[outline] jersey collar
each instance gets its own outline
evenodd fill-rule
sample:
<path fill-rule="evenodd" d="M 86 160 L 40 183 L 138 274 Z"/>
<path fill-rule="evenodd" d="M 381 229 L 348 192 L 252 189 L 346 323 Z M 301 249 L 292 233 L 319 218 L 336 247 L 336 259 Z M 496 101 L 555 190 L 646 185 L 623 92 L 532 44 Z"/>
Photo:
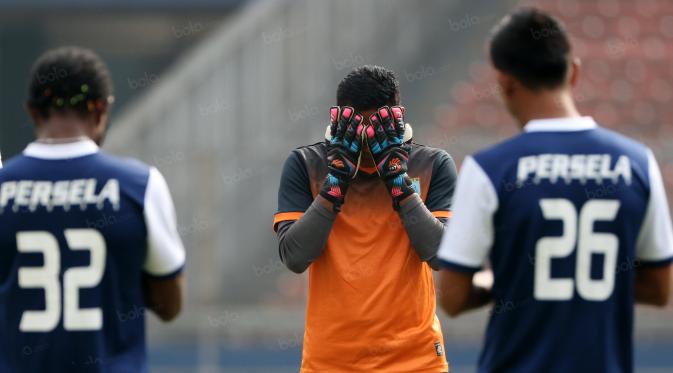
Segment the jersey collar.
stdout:
<path fill-rule="evenodd" d="M 597 127 L 597 124 L 591 116 L 584 116 L 582 117 L 560 118 L 555 118 L 535 119 L 530 121 L 525 125 L 524 130 L 526 132 L 565 132 L 589 130 Z"/>
<path fill-rule="evenodd" d="M 29 144 L 23 152 L 24 155 L 30 157 L 44 159 L 64 159 L 80 157 L 93 154 L 99 151 L 98 145 L 93 141 L 89 139 L 79 139 L 75 141 L 66 143 L 45 143 L 36 141 Z"/>

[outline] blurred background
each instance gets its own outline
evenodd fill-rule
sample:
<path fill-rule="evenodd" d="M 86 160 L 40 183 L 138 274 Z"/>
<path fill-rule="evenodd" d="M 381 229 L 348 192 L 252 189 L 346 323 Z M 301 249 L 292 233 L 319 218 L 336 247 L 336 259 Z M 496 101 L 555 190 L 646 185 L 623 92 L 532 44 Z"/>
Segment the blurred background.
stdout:
<path fill-rule="evenodd" d="M 486 58 L 485 44 L 490 28 L 513 7 L 524 4 L 543 7 L 562 19 L 572 35 L 576 54 L 584 61 L 576 96 L 582 111 L 595 117 L 602 124 L 635 137 L 652 147 L 660 162 L 670 194 L 673 189 L 673 2 L 664 0 L 416 1 L 390 0 L 189 0 L 0 0 L 0 148 L 5 159 L 19 152 L 32 139 L 31 124 L 23 109 L 30 66 L 44 49 L 62 45 L 79 45 L 94 49 L 107 61 L 115 80 L 116 98 L 106 148 L 111 152 L 139 158 L 158 167 L 166 176 L 176 202 L 180 231 L 188 250 L 188 302 L 184 313 L 174 324 L 162 325 L 149 315 L 150 362 L 155 372 L 297 372 L 300 364 L 307 276 L 290 273 L 280 262 L 272 226 L 281 164 L 293 148 L 321 140 L 339 80 L 357 65 L 377 64 L 392 68 L 398 76 L 408 121 L 414 125 L 415 141 L 447 150 L 459 164 L 465 156 L 518 131 L 504 110 Z M 636 357 L 637 372 L 670 372 L 673 365 L 673 308 L 661 310 L 637 308 Z M 473 372 L 489 310 L 450 320 L 441 315 L 452 372 Z M 496 305 L 496 311 L 516 311 L 516 305 Z M 121 317 L 143 317 L 143 309 Z"/>

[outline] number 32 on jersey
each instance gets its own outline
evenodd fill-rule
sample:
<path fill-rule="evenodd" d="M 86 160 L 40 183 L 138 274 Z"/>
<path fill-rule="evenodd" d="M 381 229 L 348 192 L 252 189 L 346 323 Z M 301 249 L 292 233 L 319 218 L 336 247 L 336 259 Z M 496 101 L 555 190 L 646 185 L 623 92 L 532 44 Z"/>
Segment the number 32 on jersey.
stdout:
<path fill-rule="evenodd" d="M 40 288 L 44 290 L 45 298 L 45 309 L 25 311 L 22 315 L 19 327 L 22 332 L 49 332 L 57 326 L 63 313 L 63 324 L 65 330 L 73 331 L 98 330 L 102 328 L 102 312 L 100 308 L 79 309 L 79 289 L 84 288 L 92 288 L 99 284 L 103 276 L 105 264 L 106 250 L 105 240 L 98 230 L 90 229 L 65 229 L 64 234 L 70 250 L 88 250 L 90 254 L 90 264 L 86 267 L 76 267 L 65 270 L 63 277 L 63 312 L 61 310 L 61 285 L 59 281 L 59 276 L 61 264 L 59 246 L 56 238 L 52 233 L 45 231 L 30 231 L 18 232 L 16 237 L 18 251 L 24 253 L 41 253 L 45 264 L 41 267 L 23 267 L 19 269 L 18 279 L 20 288 Z"/>

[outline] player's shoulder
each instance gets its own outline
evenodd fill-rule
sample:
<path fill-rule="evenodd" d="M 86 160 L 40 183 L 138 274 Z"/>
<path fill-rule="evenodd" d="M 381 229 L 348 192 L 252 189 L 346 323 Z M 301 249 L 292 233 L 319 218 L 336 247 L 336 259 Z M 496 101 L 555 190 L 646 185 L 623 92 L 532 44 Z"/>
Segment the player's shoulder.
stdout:
<path fill-rule="evenodd" d="M 621 133 L 599 125 L 595 130 L 596 135 L 609 145 L 624 152 L 640 153 L 642 155 L 647 154 L 650 150 L 645 144 L 633 138 Z"/>
<path fill-rule="evenodd" d="M 429 146 L 414 142 L 411 142 L 411 148 L 410 157 L 421 157 L 430 159 L 437 162 L 453 161 L 453 158 L 446 150 Z"/>
<path fill-rule="evenodd" d="M 292 150 L 289 157 L 297 157 L 301 159 L 307 159 L 313 157 L 324 158 L 327 152 L 327 144 L 324 140 L 313 144 L 300 146 Z"/>
<path fill-rule="evenodd" d="M 137 159 L 115 155 L 102 151 L 101 151 L 96 154 L 96 167 L 102 172 L 106 172 L 115 175 L 132 178 L 139 178 L 147 180 L 149 176 L 150 171 L 153 167 Z"/>
<path fill-rule="evenodd" d="M 487 166 L 492 163 L 502 164 L 502 162 L 508 159 L 514 159 L 517 154 L 525 151 L 527 145 L 531 143 L 531 138 L 526 136 L 525 131 L 514 136 L 487 147 L 475 153 L 471 156 L 475 161 L 483 167 Z"/>
<path fill-rule="evenodd" d="M 471 156 L 479 167 L 490 177 L 496 179 L 516 167 L 518 161 L 521 156 L 548 152 L 552 149 L 573 149 L 577 152 L 601 153 L 611 155 L 626 155 L 637 164 L 644 166 L 647 161 L 649 148 L 636 140 L 627 136 L 599 125 L 589 130 L 581 131 L 544 131 L 522 132 L 482 150 Z M 558 136 L 562 134 L 567 135 L 573 134 L 573 136 Z"/>
<path fill-rule="evenodd" d="M 284 172 L 300 172 L 304 173 L 309 169 L 321 168 L 326 164 L 325 160 L 327 155 L 327 145 L 325 141 L 314 143 L 315 144 L 301 146 L 292 150 L 285 162 Z"/>
<path fill-rule="evenodd" d="M 49 162 L 55 161 L 68 162 L 75 167 L 81 167 L 83 163 L 92 165 L 91 169 L 99 173 L 114 173 L 124 175 L 147 175 L 152 167 L 139 160 L 133 158 L 123 157 L 107 153 L 101 150 L 95 153 L 79 157 L 58 159 L 57 160 L 37 158 L 20 154 L 11 158 L 4 163 L 2 170 L 3 173 L 9 173 L 19 171 L 25 171 L 27 166 L 32 163 Z"/>
<path fill-rule="evenodd" d="M 544 146 L 545 141 L 550 141 L 555 142 L 559 140 L 556 136 L 559 132 L 524 132 L 526 131 L 484 149 L 474 154 L 474 158 L 485 159 L 497 158 L 510 155 L 517 153 L 524 153 L 533 149 L 537 149 Z M 581 131 L 592 137 L 591 141 L 597 145 L 627 152 L 637 152 L 646 153 L 649 149 L 647 146 L 637 140 L 605 127 L 599 125 L 589 131 Z"/>
<path fill-rule="evenodd" d="M 155 180 L 154 185 L 156 186 L 156 181 L 157 173 L 161 179 L 163 179 L 159 171 L 153 166 L 134 158 L 120 156 L 111 154 L 100 150 L 96 155 L 95 162 L 96 173 L 98 177 L 113 179 L 118 180 L 120 188 L 125 194 L 142 205 L 146 197 L 150 187 L 151 174 L 154 173 Z"/>
<path fill-rule="evenodd" d="M 26 165 L 30 162 L 30 158 L 23 155 L 23 154 L 19 154 L 12 157 L 3 162 L 2 169 L 1 169 L 3 174 L 11 173 L 25 169 Z"/>
<path fill-rule="evenodd" d="M 650 164 L 653 154 L 649 147 L 641 142 L 633 138 L 613 130 L 600 126 L 596 130 L 597 142 L 605 144 L 603 149 L 606 153 L 614 155 L 618 157 L 626 156 L 631 164 L 632 172 L 647 184 L 649 183 Z"/>
<path fill-rule="evenodd" d="M 31 159 L 27 157 L 22 154 L 19 154 L 8 159 L 4 162 L 2 168 L 0 168 L 0 183 L 11 180 L 15 180 L 22 179 L 32 168 L 31 163 Z"/>
<path fill-rule="evenodd" d="M 527 154 L 535 153 L 544 148 L 542 143 L 544 139 L 540 139 L 537 135 L 530 136 L 531 132 L 522 132 L 485 148 L 469 156 L 479 168 L 484 172 L 494 185 L 499 185 L 503 179 L 507 178 L 517 166 L 518 161 L 521 156 Z M 538 132 L 545 135 L 550 133 Z M 547 141 L 554 141 L 551 137 Z"/>

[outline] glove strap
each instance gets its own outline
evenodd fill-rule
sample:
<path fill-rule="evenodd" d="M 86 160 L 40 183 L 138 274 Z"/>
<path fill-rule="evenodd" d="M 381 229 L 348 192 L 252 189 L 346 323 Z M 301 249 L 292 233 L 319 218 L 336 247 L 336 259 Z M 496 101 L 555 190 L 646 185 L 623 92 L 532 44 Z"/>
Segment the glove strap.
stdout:
<path fill-rule="evenodd" d="M 330 174 L 328 174 L 323 186 L 319 193 L 322 197 L 329 201 L 333 204 L 333 210 L 336 214 L 341 211 L 341 207 L 344 202 L 346 192 L 348 188 L 348 184 L 340 181 L 339 179 Z"/>
<path fill-rule="evenodd" d="M 412 181 L 406 173 L 404 173 L 393 178 L 387 181 L 386 184 L 391 195 L 393 202 L 393 209 L 398 212 L 400 208 L 400 202 L 409 196 L 413 195 L 416 191 L 412 186 Z"/>

